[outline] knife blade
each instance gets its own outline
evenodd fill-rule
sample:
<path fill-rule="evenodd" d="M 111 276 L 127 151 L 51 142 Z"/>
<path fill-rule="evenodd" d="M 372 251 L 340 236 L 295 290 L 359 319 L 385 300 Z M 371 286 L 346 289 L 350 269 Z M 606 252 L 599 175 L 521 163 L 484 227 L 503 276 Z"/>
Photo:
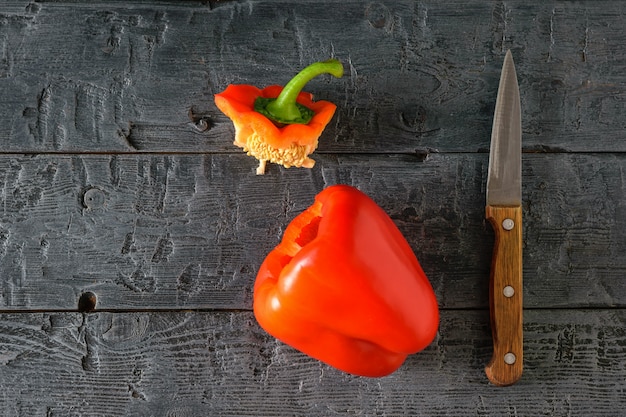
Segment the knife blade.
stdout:
<path fill-rule="evenodd" d="M 510 49 L 506 54 L 503 64 L 496 102 L 491 140 L 486 195 L 486 218 L 493 227 L 495 236 L 489 289 L 491 325 L 493 342 L 493 356 L 484 369 L 487 377 L 495 386 L 510 386 L 521 378 L 523 369 L 522 237 L 521 180 L 521 111 L 519 87 L 512 55 Z"/>

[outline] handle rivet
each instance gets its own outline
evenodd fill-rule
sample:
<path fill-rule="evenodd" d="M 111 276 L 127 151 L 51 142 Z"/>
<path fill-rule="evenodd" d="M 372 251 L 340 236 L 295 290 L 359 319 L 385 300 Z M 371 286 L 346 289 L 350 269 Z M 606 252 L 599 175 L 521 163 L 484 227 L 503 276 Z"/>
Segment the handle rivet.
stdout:
<path fill-rule="evenodd" d="M 502 223 L 502 227 L 506 230 L 509 231 L 513 229 L 515 225 L 514 221 L 512 219 L 506 218 L 508 219 L 504 219 Z"/>
<path fill-rule="evenodd" d="M 504 355 L 504 362 L 509 365 L 513 365 L 516 361 L 516 357 L 514 353 L 509 352 Z"/>
<path fill-rule="evenodd" d="M 512 298 L 515 293 L 515 289 L 511 286 L 505 286 L 503 289 L 503 295 L 508 298 Z"/>

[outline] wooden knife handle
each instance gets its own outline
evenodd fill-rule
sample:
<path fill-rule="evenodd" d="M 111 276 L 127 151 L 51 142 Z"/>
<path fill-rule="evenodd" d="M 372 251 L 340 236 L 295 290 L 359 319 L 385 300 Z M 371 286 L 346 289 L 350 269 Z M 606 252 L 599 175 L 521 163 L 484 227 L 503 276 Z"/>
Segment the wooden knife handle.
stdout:
<path fill-rule="evenodd" d="M 491 269 L 490 288 L 490 304 L 491 324 L 493 340 L 493 355 L 485 370 L 487 377 L 494 385 L 501 386 L 512 385 L 521 378 L 523 369 L 523 317 L 522 256 L 522 216 L 521 207 L 504 207 L 486 206 L 486 218 L 490 221 L 495 232 L 495 239 Z"/>

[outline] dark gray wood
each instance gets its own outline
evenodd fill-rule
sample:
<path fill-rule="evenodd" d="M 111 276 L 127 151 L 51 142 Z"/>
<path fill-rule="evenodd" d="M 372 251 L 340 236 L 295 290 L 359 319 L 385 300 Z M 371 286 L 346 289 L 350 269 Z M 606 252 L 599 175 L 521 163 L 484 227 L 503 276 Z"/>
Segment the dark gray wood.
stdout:
<path fill-rule="evenodd" d="M 75 310 L 82 291 L 93 291 L 100 295 L 100 309 L 165 308 L 212 308 L 251 309 L 251 291 L 257 267 L 280 238 L 288 222 L 312 203 L 314 196 L 326 186 L 338 183 L 352 184 L 373 197 L 389 213 L 413 247 L 434 286 L 443 308 L 485 308 L 493 232 L 484 219 L 484 189 L 487 161 L 485 154 L 434 154 L 423 160 L 412 155 L 320 156 L 313 170 L 269 167 L 266 176 L 254 176 L 255 160 L 242 154 L 232 155 L 141 155 L 7 156 L 0 158 L 0 183 L 4 184 L 0 200 L 0 272 L 3 277 L 0 304 L 7 310 L 40 309 Z M 525 307 L 625 307 L 626 293 L 623 277 L 626 265 L 626 207 L 622 176 L 626 168 L 624 155 L 526 154 L 523 160 Z"/>
<path fill-rule="evenodd" d="M 52 416 L 476 416 L 614 416 L 624 414 L 626 378 L 626 194 L 625 88 L 626 3 L 617 1 L 395 1 L 283 0 L 243 1 L 4 0 L 0 6 L 0 415 L 11 417 Z M 348 183 L 366 192 L 389 213 L 416 252 L 435 289 L 443 317 L 436 341 L 388 378 L 372 379 L 348 376 L 294 351 L 260 330 L 251 312 L 255 270 L 289 223 L 326 185 Z M 494 233 L 483 218 L 487 152 L 502 58 L 512 48 L 521 89 L 523 120 L 525 371 L 521 382 L 503 390 L 489 385 L 482 369 L 492 355 L 486 292 Z M 229 83 L 282 84 L 308 63 L 334 56 L 343 62 L 347 73 L 341 80 L 322 76 L 307 87 L 316 97 L 338 103 L 337 113 L 322 136 L 313 170 L 270 167 L 264 177 L 254 175 L 256 162 L 233 146 L 233 126 L 212 101 Z"/>
<path fill-rule="evenodd" d="M 488 385 L 481 368 L 491 356 L 487 312 L 444 312 L 439 336 L 429 348 L 409 358 L 399 370 L 388 378 L 372 379 L 349 376 L 305 356 L 266 335 L 256 324 L 251 313 L 203 312 L 109 314 L 48 313 L 0 315 L 0 365 L 3 390 L 0 399 L 0 412 L 5 417 L 46 415 L 169 416 L 330 416 L 339 415 L 444 416 L 507 415 L 550 416 L 619 416 L 626 405 L 624 393 L 626 324 L 624 311 L 536 311 L 527 312 L 525 329 L 526 371 L 522 380 L 513 387 L 502 389 Z"/>
<path fill-rule="evenodd" d="M 623 85 L 624 5 L 620 1 L 546 3 L 471 1 L 381 2 L 299 1 L 296 8 L 290 1 L 237 2 L 159 2 L 112 2 L 101 4 L 85 1 L 57 2 L 10 2 L 0 25 L 2 48 L 0 67 L 0 137 L 5 151 L 187 151 L 198 152 L 233 151 L 231 123 L 215 108 L 212 97 L 230 83 L 283 84 L 301 68 L 314 61 L 334 56 L 345 62 L 346 76 L 340 80 L 325 78 L 313 81 L 308 88 L 318 97 L 338 102 L 339 108 L 320 145 L 320 152 L 344 152 L 485 151 L 488 147 L 497 81 L 505 49 L 513 49 L 522 91 L 524 146 L 528 151 L 626 151 L 626 142 L 618 139 L 623 133 L 624 89 Z"/>

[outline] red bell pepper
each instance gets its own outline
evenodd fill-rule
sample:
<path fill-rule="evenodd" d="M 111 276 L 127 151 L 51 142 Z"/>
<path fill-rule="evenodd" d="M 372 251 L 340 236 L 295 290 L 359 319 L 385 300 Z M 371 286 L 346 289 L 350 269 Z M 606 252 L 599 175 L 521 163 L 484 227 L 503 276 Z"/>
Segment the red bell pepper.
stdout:
<path fill-rule="evenodd" d="M 336 77 L 343 76 L 343 65 L 336 59 L 310 64 L 294 77 L 284 88 L 276 85 L 262 89 L 249 85 L 230 85 L 221 93 L 215 95 L 215 102 L 218 108 L 232 120 L 235 128 L 235 144 L 260 161 L 256 174 L 264 174 L 266 161 L 283 165 L 288 168 L 292 166 L 312 168 L 314 161 L 307 156 L 317 148 L 319 137 L 334 114 L 337 106 L 327 101 L 313 101 L 313 95 L 301 91 L 312 78 L 322 74 L 329 73 Z"/>
<path fill-rule="evenodd" d="M 254 314 L 259 324 L 270 334 L 306 354 L 348 373 L 372 377 L 384 376 L 398 369 L 409 354 L 416 353 L 430 344 L 436 335 L 439 322 L 438 305 L 431 285 L 411 248 L 392 220 L 373 200 L 357 189 L 346 185 L 336 185 L 327 188 L 317 195 L 314 204 L 295 218 L 288 226 L 279 245 L 268 254 L 258 272 L 254 288 Z"/>

